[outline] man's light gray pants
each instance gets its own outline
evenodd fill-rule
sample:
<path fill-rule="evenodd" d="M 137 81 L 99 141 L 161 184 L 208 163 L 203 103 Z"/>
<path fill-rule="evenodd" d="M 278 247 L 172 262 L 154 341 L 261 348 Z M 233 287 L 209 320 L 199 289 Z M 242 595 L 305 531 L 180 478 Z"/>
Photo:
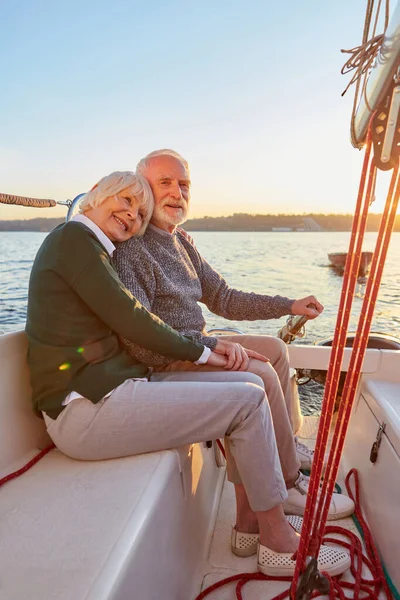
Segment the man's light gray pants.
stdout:
<path fill-rule="evenodd" d="M 243 483 L 251 506 L 254 511 L 266 511 L 276 506 L 287 498 L 286 486 L 282 473 L 275 438 L 271 414 L 261 379 L 250 373 L 224 372 L 200 373 L 155 373 L 149 382 L 129 380 L 118 386 L 110 396 L 95 404 L 85 398 L 73 400 L 54 421 L 45 415 L 48 433 L 61 451 L 73 458 L 85 460 L 96 460 L 119 457 L 172 448 L 190 443 L 207 441 L 225 437 L 228 479 L 237 484 Z"/>
<path fill-rule="evenodd" d="M 229 341 L 239 343 L 245 348 L 256 351 L 268 358 L 270 362 L 266 363 L 255 359 L 250 359 L 247 373 L 253 373 L 262 379 L 273 420 L 275 435 L 283 474 L 286 482 L 291 486 L 297 477 L 300 463 L 297 457 L 295 442 L 292 429 L 291 411 L 293 404 L 289 372 L 289 363 L 287 345 L 281 340 L 273 336 L 257 335 L 233 335 L 225 338 Z M 211 367 L 207 365 L 199 365 L 186 361 L 176 361 L 160 368 L 156 371 L 172 373 L 192 371 L 205 374 L 218 371 L 217 367 Z"/>

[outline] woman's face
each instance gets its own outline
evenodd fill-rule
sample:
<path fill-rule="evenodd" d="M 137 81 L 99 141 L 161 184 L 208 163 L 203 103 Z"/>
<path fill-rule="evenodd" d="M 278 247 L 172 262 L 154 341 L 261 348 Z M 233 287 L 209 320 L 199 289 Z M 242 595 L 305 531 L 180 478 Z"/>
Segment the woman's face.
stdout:
<path fill-rule="evenodd" d="M 88 209 L 84 214 L 92 220 L 107 236 L 112 242 L 122 242 L 127 240 L 137 233 L 143 224 L 144 212 L 139 202 L 127 189 L 120 192 L 116 195 L 108 198 L 97 207 Z"/>

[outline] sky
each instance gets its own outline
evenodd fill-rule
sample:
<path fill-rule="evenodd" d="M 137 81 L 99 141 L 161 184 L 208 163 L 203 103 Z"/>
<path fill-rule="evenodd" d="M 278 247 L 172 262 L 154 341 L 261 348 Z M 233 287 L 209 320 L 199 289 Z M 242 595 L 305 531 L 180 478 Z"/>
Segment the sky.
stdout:
<path fill-rule="evenodd" d="M 354 209 L 363 153 L 350 146 L 349 129 L 353 92 L 340 96 L 349 79 L 339 73 L 346 58 L 339 50 L 360 44 L 365 12 L 365 0 L 306 1 L 236 0 L 95 0 L 17 0 L 0 0 L 0 92 L 0 192 L 59 200 L 71 199 L 91 188 L 98 179 L 115 170 L 133 170 L 141 157 L 158 148 L 173 148 L 190 162 L 192 185 L 191 217 L 252 213 L 348 213 Z M 65 216 L 65 208 L 31 209 L 0 204 L 0 220 Z M 372 212 L 380 212 L 383 203 L 379 197 Z"/>

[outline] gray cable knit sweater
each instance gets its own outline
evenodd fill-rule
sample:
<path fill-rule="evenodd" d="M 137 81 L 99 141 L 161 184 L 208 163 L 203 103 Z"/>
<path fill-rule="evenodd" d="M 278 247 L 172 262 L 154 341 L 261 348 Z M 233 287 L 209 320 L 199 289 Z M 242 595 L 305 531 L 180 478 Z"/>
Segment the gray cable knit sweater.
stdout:
<path fill-rule="evenodd" d="M 206 324 L 198 302 L 202 302 L 215 314 L 233 320 L 263 320 L 277 318 L 290 313 L 293 300 L 279 296 L 271 296 L 245 292 L 230 288 L 224 278 L 211 267 L 201 256 L 196 248 L 178 231 L 170 234 L 150 225 L 142 238 L 133 238 L 118 246 L 113 256 L 113 262 L 121 280 L 127 288 L 146 308 L 182 334 L 189 335 L 201 343 L 213 349 L 218 341 L 215 337 L 207 336 L 205 329 Z M 162 365 L 173 361 L 142 348 L 123 338 L 126 349 L 137 359 L 149 365 Z"/>

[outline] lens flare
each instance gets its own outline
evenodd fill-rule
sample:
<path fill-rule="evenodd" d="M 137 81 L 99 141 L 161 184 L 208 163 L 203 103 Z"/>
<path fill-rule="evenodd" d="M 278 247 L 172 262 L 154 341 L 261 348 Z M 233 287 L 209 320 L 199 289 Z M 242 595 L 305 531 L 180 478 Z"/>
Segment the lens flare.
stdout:
<path fill-rule="evenodd" d="M 70 363 L 64 363 L 60 365 L 59 368 L 60 371 L 64 371 L 70 369 L 71 365 Z"/>

